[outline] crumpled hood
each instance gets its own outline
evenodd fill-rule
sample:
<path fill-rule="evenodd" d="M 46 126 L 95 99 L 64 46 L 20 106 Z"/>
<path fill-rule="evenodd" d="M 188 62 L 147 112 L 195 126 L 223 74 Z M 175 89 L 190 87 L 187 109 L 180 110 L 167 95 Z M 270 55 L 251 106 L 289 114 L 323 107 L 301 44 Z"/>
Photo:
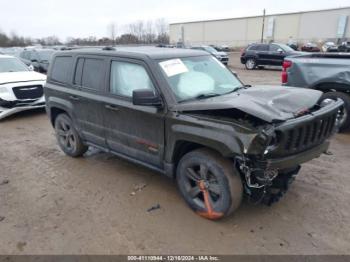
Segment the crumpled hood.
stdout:
<path fill-rule="evenodd" d="M 295 115 L 306 109 L 312 108 L 319 100 L 322 94 L 322 92 L 314 90 L 299 88 L 279 86 L 257 86 L 240 90 L 231 94 L 200 100 L 182 103 L 178 104 L 171 108 L 173 110 L 183 112 L 231 109 L 237 109 L 270 123 L 276 121 L 284 121 L 295 117 Z"/>
<path fill-rule="evenodd" d="M 44 81 L 46 80 L 46 76 L 43 74 L 38 73 L 33 71 L 26 71 L 22 72 L 10 72 L 0 73 L 0 86 L 1 84 L 12 83 L 20 82 L 35 81 Z"/>

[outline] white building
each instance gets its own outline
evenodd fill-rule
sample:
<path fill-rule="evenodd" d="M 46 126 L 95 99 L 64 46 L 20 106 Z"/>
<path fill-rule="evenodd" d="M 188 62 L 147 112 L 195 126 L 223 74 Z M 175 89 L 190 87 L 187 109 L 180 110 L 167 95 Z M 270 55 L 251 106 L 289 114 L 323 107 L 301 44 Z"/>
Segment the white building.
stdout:
<path fill-rule="evenodd" d="M 264 37 L 264 41 L 267 42 L 271 41 L 287 43 L 292 40 L 302 44 L 310 41 L 320 43 L 327 41 L 332 41 L 336 42 L 346 39 L 350 39 L 350 24 L 349 26 L 350 7 L 322 10 L 291 13 L 268 15 L 265 16 Z M 262 33 L 263 16 L 248 17 L 227 19 L 201 21 L 170 24 L 170 40 L 172 43 L 183 42 L 188 45 L 209 44 L 224 44 L 233 47 L 238 47 L 247 45 L 247 44 L 261 41 Z"/>

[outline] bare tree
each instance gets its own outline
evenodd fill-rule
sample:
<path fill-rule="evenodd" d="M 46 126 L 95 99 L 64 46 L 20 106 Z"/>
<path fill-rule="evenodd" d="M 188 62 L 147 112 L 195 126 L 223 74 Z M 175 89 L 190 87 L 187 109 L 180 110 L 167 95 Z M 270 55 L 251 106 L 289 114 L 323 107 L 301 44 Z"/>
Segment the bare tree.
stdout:
<path fill-rule="evenodd" d="M 155 26 L 156 32 L 159 36 L 160 35 L 168 34 L 169 29 L 169 25 L 167 21 L 163 18 L 158 18 L 160 19 L 156 19 L 154 24 Z"/>
<path fill-rule="evenodd" d="M 108 31 L 110 38 L 112 41 L 112 45 L 115 45 L 116 41 L 117 31 L 118 31 L 118 27 L 116 23 L 113 22 L 109 24 L 108 27 Z"/>

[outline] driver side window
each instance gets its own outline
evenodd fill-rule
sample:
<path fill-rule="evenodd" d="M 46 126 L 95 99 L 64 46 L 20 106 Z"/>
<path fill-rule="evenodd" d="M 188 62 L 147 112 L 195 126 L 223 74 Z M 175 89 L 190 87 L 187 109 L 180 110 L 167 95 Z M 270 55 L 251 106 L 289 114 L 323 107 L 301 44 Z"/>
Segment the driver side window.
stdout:
<path fill-rule="evenodd" d="M 154 91 L 155 89 L 151 80 L 146 70 L 142 65 L 126 62 L 116 61 L 112 61 L 111 69 L 110 86 L 110 93 L 117 95 L 131 98 L 134 90 L 141 89 L 150 89 Z"/>

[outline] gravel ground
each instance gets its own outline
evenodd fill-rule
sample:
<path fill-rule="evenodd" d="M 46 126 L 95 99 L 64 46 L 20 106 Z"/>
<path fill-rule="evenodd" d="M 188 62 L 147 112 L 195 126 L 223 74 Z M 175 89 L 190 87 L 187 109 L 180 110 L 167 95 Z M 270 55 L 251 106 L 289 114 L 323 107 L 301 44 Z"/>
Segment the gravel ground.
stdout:
<path fill-rule="evenodd" d="M 186 205 L 178 193 L 174 182 L 142 167 L 136 166 L 111 155 L 91 150 L 85 158 L 73 159 L 66 156 L 57 147 L 52 127 L 43 111 L 30 111 L 9 118 L 0 123 L 0 254 L 209 254 L 350 254 L 350 178 L 349 174 L 350 134 L 337 135 L 331 145 L 331 155 L 325 155 L 304 165 L 299 175 L 287 195 L 278 203 L 270 207 L 245 202 L 233 216 L 218 222 L 210 222 L 195 215 Z M 238 72 L 242 80 L 248 84 L 279 84 L 280 72 L 276 70 L 266 70 L 246 71 L 239 63 L 239 56 L 235 54 L 231 55 L 232 68 Z M 158 204 L 161 208 L 147 213 L 149 208 Z"/>

